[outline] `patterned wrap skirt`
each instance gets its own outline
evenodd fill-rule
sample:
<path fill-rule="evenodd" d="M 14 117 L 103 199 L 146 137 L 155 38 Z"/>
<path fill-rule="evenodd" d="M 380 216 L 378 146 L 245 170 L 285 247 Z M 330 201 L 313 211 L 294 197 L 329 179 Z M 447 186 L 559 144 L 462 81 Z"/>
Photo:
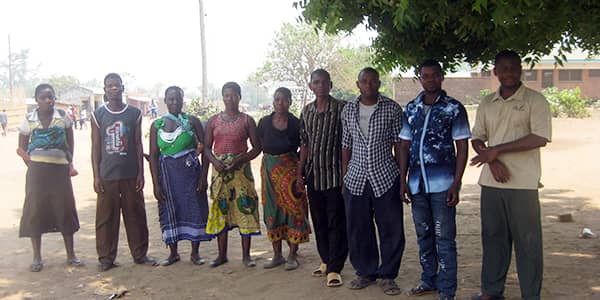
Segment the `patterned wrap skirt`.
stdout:
<path fill-rule="evenodd" d="M 239 169 L 230 171 L 218 172 L 213 166 L 211 179 L 210 196 L 212 200 L 208 220 L 207 233 L 214 235 L 218 235 L 226 230 L 230 230 L 237 227 L 242 236 L 260 235 L 260 230 L 258 204 L 258 198 L 251 169 L 250 163 L 245 163 Z M 225 154 L 214 156 L 226 164 L 230 164 L 235 156 L 234 154 Z"/>
<path fill-rule="evenodd" d="M 188 240 L 194 242 L 211 240 L 212 236 L 206 234 L 206 228 L 208 212 L 208 204 L 206 192 L 201 192 L 197 191 L 198 181 L 200 177 L 202 168 L 195 150 L 187 150 L 174 155 L 161 155 L 159 158 L 159 164 L 161 188 L 165 196 L 165 200 L 158 203 L 159 218 L 162 235 L 162 240 L 168 245 L 174 244 L 181 240 Z"/>
<path fill-rule="evenodd" d="M 306 192 L 296 190 L 296 183 L 297 177 L 296 172 L 297 168 L 298 158 L 296 153 L 288 153 L 280 155 L 272 155 L 264 153 L 263 156 L 261 169 L 262 187 L 262 200 L 264 220 L 267 230 L 269 240 L 274 241 L 285 240 L 297 244 L 309 241 L 310 227 L 308 220 L 308 209 Z"/>

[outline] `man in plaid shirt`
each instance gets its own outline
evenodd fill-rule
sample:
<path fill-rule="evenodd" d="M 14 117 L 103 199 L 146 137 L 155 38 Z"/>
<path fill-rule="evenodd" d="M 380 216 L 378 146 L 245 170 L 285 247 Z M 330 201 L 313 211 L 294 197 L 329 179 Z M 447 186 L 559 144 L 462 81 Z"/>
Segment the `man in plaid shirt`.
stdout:
<path fill-rule="evenodd" d="M 361 289 L 375 282 L 378 278 L 385 294 L 395 295 L 401 292 L 395 281 L 398 273 L 405 244 L 403 221 L 403 206 L 399 192 L 399 157 L 392 154 L 392 147 L 398 154 L 401 140 L 399 135 L 402 124 L 402 110 L 399 104 L 379 93 L 380 82 L 378 72 L 372 68 L 365 68 L 359 72 L 357 84 L 361 95 L 354 101 L 347 103 L 342 113 L 342 173 L 344 177 L 344 197 L 346 210 L 349 252 L 351 262 L 356 271 L 357 277 L 350 284 L 350 289 Z M 373 218 L 375 218 L 380 239 L 380 249 L 378 249 Z M 379 262 L 379 253 L 381 253 L 381 266 Z"/>

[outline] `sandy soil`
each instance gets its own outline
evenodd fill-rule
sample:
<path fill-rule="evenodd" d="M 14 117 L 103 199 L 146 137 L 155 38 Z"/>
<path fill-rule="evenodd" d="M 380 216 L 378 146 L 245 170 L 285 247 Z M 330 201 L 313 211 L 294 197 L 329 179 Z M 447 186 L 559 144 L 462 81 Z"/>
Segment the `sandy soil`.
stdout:
<path fill-rule="evenodd" d="M 358 291 L 353 291 L 345 287 L 327 288 L 323 279 L 310 277 L 310 273 L 319 263 L 313 235 L 309 243 L 301 245 L 299 261 L 301 265 L 298 270 L 287 272 L 282 269 L 264 270 L 261 265 L 271 255 L 271 246 L 265 235 L 253 238 L 252 253 L 258 260 L 259 267 L 248 269 L 241 265 L 240 240 L 236 230 L 230 236 L 229 263 L 216 269 L 205 266 L 193 266 L 189 261 L 189 243 L 180 243 L 180 250 L 183 261 L 168 267 L 150 267 L 133 265 L 122 228 L 117 261 L 122 265 L 105 273 L 97 273 L 94 229 L 95 211 L 95 195 L 93 191 L 90 160 L 90 132 L 86 130 L 76 132 L 76 166 L 80 173 L 73 181 L 81 225 L 81 229 L 75 236 L 76 252 L 87 265 L 81 268 L 66 267 L 64 248 L 60 234 L 44 234 L 42 248 L 45 267 L 41 273 L 32 273 L 27 270 L 31 260 L 30 240 L 18 238 L 18 227 L 24 195 L 25 166 L 14 153 L 17 143 L 17 132 L 11 132 L 8 137 L 0 139 L 0 189 L 2 196 L 0 203 L 0 290 L 0 299 L 107 299 L 110 294 L 127 289 L 128 299 L 298 299 L 386 299 L 377 285 Z M 600 186 L 598 182 L 600 138 L 600 113 L 596 112 L 590 120 L 554 119 L 554 141 L 542 151 L 544 189 L 540 190 L 543 220 L 545 272 L 542 294 L 544 299 L 600 299 L 600 239 L 579 239 L 579 234 L 585 226 L 600 235 Z M 459 280 L 458 299 L 465 299 L 479 290 L 481 259 L 479 205 L 478 168 L 471 167 L 466 170 L 461 202 L 457 212 Z M 404 219 L 407 243 L 397 282 L 405 292 L 418 283 L 420 274 L 414 229 L 409 207 L 405 208 Z M 168 250 L 161 241 L 156 203 L 152 196 L 152 190 L 148 184 L 145 189 L 150 235 L 150 255 L 160 258 L 168 256 Z M 505 295 L 510 299 L 520 297 L 516 270 L 513 263 L 508 276 Z M 208 259 L 216 257 L 216 241 L 201 244 L 201 255 Z M 574 218 L 573 223 L 558 223 L 556 215 L 571 212 Z M 342 274 L 346 283 L 352 279 L 354 271 L 348 261 Z M 259 159 L 253 164 L 257 177 Z M 419 299 L 438 299 L 432 294 Z M 410 299 L 404 293 L 396 299 Z M 150 177 L 148 172 L 145 179 L 150 183 Z"/>

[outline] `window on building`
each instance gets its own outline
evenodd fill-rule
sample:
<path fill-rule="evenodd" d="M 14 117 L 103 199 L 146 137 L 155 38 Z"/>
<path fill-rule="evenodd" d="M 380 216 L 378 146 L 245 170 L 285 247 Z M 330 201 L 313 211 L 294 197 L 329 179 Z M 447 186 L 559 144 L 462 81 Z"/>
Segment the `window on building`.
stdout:
<path fill-rule="evenodd" d="M 538 74 L 538 70 L 529 70 L 523 72 L 523 77 L 524 81 L 537 81 Z"/>
<path fill-rule="evenodd" d="M 486 71 L 482 71 L 481 74 L 482 77 L 491 77 L 491 71 L 487 70 Z"/>
<path fill-rule="evenodd" d="M 581 81 L 582 79 L 582 70 L 559 70 L 559 80 L 562 81 Z"/>
<path fill-rule="evenodd" d="M 600 77 L 600 69 L 591 69 L 593 70 L 589 70 L 589 77 L 594 77 L 596 78 Z"/>

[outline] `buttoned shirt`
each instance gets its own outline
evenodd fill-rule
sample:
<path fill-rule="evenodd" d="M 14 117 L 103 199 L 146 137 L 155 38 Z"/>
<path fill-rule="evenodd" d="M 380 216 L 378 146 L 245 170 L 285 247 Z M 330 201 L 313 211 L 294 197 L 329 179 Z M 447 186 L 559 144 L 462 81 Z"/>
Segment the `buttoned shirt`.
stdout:
<path fill-rule="evenodd" d="M 342 123 L 343 127 L 342 144 L 343 149 L 351 150 L 351 155 L 344 181 L 344 185 L 349 192 L 354 195 L 362 195 L 367 179 L 373 190 L 375 197 L 380 197 L 392 187 L 400 172 L 392 154 L 392 144 L 400 142 L 399 134 L 402 124 L 402 109 L 398 103 L 382 95 L 378 95 L 376 107 L 369 121 L 368 136 L 364 135 L 360 128 L 359 106 L 360 97 L 354 101 L 347 104 L 342 113 Z"/>
<path fill-rule="evenodd" d="M 421 92 L 416 98 L 407 104 L 403 120 L 403 125 L 400 135 L 401 139 L 411 141 L 409 155 L 409 175 L 408 184 L 412 195 L 421 192 L 421 181 L 425 193 L 436 193 L 446 191 L 453 183 L 456 167 L 456 156 L 454 144 L 454 140 L 468 139 L 471 135 L 469 124 L 465 108 L 459 101 L 447 95 L 445 91 L 442 91 L 428 110 L 424 102 L 425 93 Z"/>
<path fill-rule="evenodd" d="M 502 98 L 499 90 L 483 98 L 477 111 L 476 120 L 473 130 L 473 138 L 485 142 L 490 147 L 515 141 L 528 135 L 533 134 L 545 138 L 549 143 L 551 139 L 551 117 L 550 106 L 542 94 L 521 84 L 519 88 L 513 95 L 506 99 Z M 515 152 L 501 154 L 497 157 L 507 168 L 510 174 L 509 180 L 504 183 L 497 182 L 493 177 L 487 163 L 483 167 L 478 183 L 483 186 L 513 189 L 537 189 L 541 178 L 540 148 L 536 148 L 527 151 Z"/>
<path fill-rule="evenodd" d="M 302 111 L 300 118 L 300 132 L 301 144 L 307 148 L 307 160 L 305 164 L 305 174 L 308 178 L 312 178 L 312 182 L 307 182 L 307 184 L 312 184 L 315 191 L 323 191 L 342 186 L 341 167 L 341 143 L 342 131 L 341 116 L 342 110 L 346 102 L 329 96 L 329 103 L 326 111 L 320 112 L 317 109 L 316 101 L 307 104 Z"/>

